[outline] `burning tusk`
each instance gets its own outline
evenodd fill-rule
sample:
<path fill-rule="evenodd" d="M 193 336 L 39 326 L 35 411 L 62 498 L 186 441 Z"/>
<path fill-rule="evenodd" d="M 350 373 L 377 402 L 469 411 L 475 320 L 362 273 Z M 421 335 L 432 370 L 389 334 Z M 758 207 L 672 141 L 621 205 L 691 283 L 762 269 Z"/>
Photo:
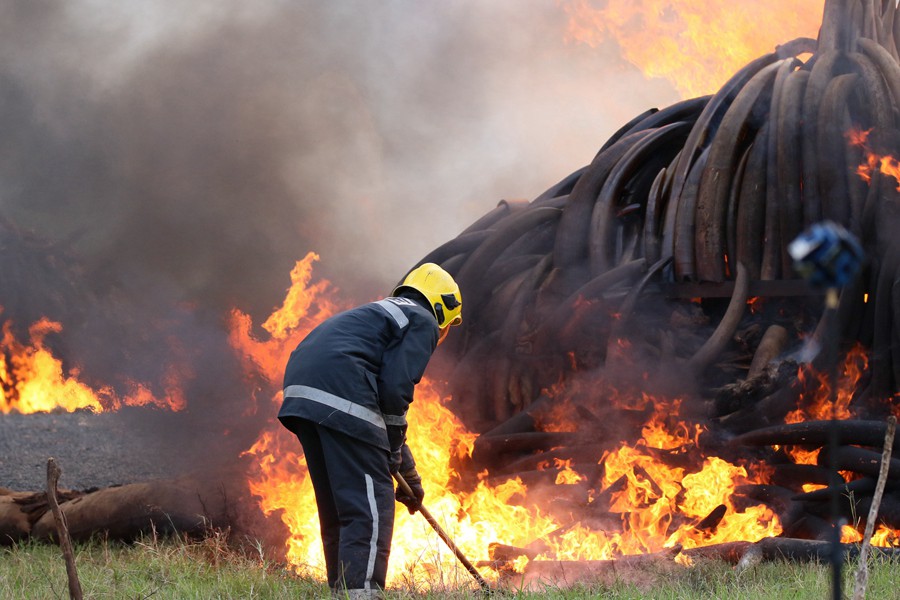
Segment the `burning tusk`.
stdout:
<path fill-rule="evenodd" d="M 769 104 L 775 77 L 783 61 L 779 61 L 768 65 L 755 74 L 740 91 L 726 112 L 711 144 L 708 160 L 699 184 L 695 216 L 695 245 L 697 277 L 703 281 L 724 281 L 728 274 L 726 270 L 724 236 L 727 203 L 740 154 L 738 150 L 742 132 L 747 128 L 755 128 L 760 126 L 754 122 L 760 119 L 754 116 L 754 111 L 759 104 Z"/>
<path fill-rule="evenodd" d="M 735 250 L 729 254 L 738 261 L 746 265 L 751 278 L 760 279 L 764 261 L 764 243 L 767 249 L 773 238 L 765 233 L 775 216 L 767 208 L 767 171 L 766 162 L 768 145 L 765 141 L 773 135 L 771 130 L 767 125 L 760 133 L 744 155 L 742 163 L 737 212 L 735 226 Z"/>
<path fill-rule="evenodd" d="M 823 217 L 839 223 L 850 223 L 849 185 L 846 164 L 847 143 L 845 137 L 849 124 L 844 115 L 850 96 L 857 91 L 861 79 L 859 75 L 851 73 L 834 77 L 827 86 L 819 108 L 817 129 L 818 135 L 816 144 L 819 148 L 817 160 L 818 181 Z M 868 90 L 874 94 L 876 90 Z M 872 104 L 877 106 L 877 101 Z"/>
<path fill-rule="evenodd" d="M 624 187 L 631 177 L 653 157 L 674 155 L 689 133 L 692 123 L 680 121 L 656 129 L 632 146 L 622 157 L 610 172 L 594 204 L 590 220 L 590 235 L 588 241 L 589 262 L 592 276 L 597 276 L 610 269 L 615 264 L 611 258 L 611 244 L 616 203 L 622 196 Z"/>
<path fill-rule="evenodd" d="M 701 373 L 719 355 L 726 344 L 730 341 L 745 310 L 749 287 L 749 276 L 747 270 L 742 263 L 738 263 L 734 289 L 731 300 L 722 319 L 716 329 L 710 337 L 688 362 L 688 367 L 695 373 Z"/>
<path fill-rule="evenodd" d="M 796 70 L 789 74 L 782 89 L 775 126 L 776 146 L 776 196 L 779 200 L 778 205 L 778 219 L 780 226 L 782 245 L 782 272 L 787 273 L 791 272 L 790 257 L 784 249 L 787 242 L 796 238 L 801 233 L 804 214 L 801 174 L 802 170 L 801 159 L 802 145 L 801 141 L 802 127 L 801 115 L 807 82 L 810 75 L 808 70 Z"/>
<path fill-rule="evenodd" d="M 673 249 L 675 272 L 676 280 L 688 280 L 693 279 L 697 271 L 695 256 L 695 245 L 696 227 L 695 210 L 697 201 L 699 184 L 706 167 L 709 155 L 708 146 L 701 154 L 694 164 L 684 185 L 677 203 L 672 203 L 674 212 Z M 667 256 L 664 247 L 663 256 Z"/>
<path fill-rule="evenodd" d="M 598 153 L 583 175 L 574 186 L 559 222 L 553 251 L 554 267 L 565 268 L 580 264 L 587 255 L 587 247 L 590 234 L 591 215 L 594 209 L 595 201 L 611 172 L 630 149 L 648 135 L 650 131 L 639 131 L 624 137 L 606 149 Z"/>
<path fill-rule="evenodd" d="M 732 439 L 730 445 L 764 446 L 769 445 L 801 445 L 819 447 L 828 443 L 830 421 L 821 420 L 819 421 L 806 421 L 792 424 L 778 425 L 745 433 Z M 838 435 L 838 443 L 868 446 L 876 446 L 882 443 L 885 437 L 886 425 L 883 421 L 871 420 L 842 420 Z M 894 449 L 900 450 L 900 438 L 895 443 Z"/>
<path fill-rule="evenodd" d="M 781 206 L 787 200 L 780 195 L 779 178 L 785 174 L 779 167 L 779 147 L 783 142 L 779 137 L 786 134 L 791 135 L 798 154 L 791 159 L 797 163 L 793 174 L 798 186 L 796 202 L 799 202 L 799 152 L 798 121 L 788 122 L 781 119 L 781 111 L 791 109 L 781 100 L 785 95 L 795 93 L 794 86 L 789 86 L 788 82 L 794 79 L 793 75 L 802 64 L 798 59 L 783 62 L 776 76 L 768 122 L 767 158 L 766 163 L 765 238 L 761 273 L 766 270 L 768 274 L 781 273 L 783 278 L 788 278 L 792 272 L 791 261 L 785 247 L 796 235 L 789 235 L 795 227 L 785 223 Z M 800 101 L 798 97 L 790 100 Z"/>
<path fill-rule="evenodd" d="M 804 212 L 803 227 L 807 227 L 813 223 L 820 221 L 823 215 L 819 193 L 819 174 L 817 170 L 819 148 L 818 143 L 818 121 L 819 107 L 828 84 L 834 73 L 839 55 L 837 51 L 825 51 L 820 53 L 810 73 L 804 93 L 802 116 L 802 130 L 801 147 Z"/>
<path fill-rule="evenodd" d="M 788 335 L 787 331 L 783 326 L 777 325 L 771 325 L 767 329 L 758 345 L 749 368 L 747 378 L 749 380 L 760 375 L 769 363 L 781 354 L 788 341 Z"/>

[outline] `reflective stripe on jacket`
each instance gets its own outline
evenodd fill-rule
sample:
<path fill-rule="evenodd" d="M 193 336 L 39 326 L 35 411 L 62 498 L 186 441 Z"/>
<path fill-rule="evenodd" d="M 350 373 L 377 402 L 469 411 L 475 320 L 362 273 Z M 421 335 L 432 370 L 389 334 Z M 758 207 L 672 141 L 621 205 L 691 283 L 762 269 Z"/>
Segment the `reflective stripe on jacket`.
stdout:
<path fill-rule="evenodd" d="M 438 328 L 434 316 L 427 308 L 408 298 L 391 297 L 334 315 L 317 326 L 293 351 L 286 367 L 284 382 L 284 401 L 277 417 L 299 417 L 332 428 L 389 451 L 401 443 L 406 424 L 405 414 L 413 398 L 414 387 L 420 380 L 438 342 Z M 397 433 L 388 435 L 389 430 L 402 432 L 398 442 Z"/>

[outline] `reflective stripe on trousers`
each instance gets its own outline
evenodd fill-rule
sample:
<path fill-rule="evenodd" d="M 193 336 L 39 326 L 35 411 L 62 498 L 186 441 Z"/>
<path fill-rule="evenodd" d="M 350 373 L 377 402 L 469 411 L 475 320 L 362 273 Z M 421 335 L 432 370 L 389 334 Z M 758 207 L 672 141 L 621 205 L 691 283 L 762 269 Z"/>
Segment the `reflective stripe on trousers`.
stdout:
<path fill-rule="evenodd" d="M 329 586 L 344 590 L 363 590 L 375 592 L 384 588 L 393 527 L 394 509 L 394 490 L 389 468 L 387 452 L 347 435 L 302 419 L 298 419 L 293 429 L 302 443 L 318 506 Z"/>

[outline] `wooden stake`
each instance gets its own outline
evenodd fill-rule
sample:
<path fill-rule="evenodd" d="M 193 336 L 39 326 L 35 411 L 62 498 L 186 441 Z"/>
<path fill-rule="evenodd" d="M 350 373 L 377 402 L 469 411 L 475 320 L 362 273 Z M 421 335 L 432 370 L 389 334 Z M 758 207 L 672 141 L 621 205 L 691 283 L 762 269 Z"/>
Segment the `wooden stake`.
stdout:
<path fill-rule="evenodd" d="M 47 464 L 47 491 L 48 499 L 55 521 L 60 545 L 65 559 L 68 581 L 70 600 L 82 600 L 83 596 L 77 573 L 74 554 L 65 517 L 60 508 L 57 497 L 57 485 L 61 472 L 54 458 L 50 457 Z"/>
<path fill-rule="evenodd" d="M 893 415 L 888 418 L 888 422 L 878 479 L 868 515 L 863 539 L 861 543 L 859 561 L 852 600 L 861 600 L 865 598 L 868 576 L 867 559 L 870 543 L 886 483 L 889 469 L 897 420 Z"/>

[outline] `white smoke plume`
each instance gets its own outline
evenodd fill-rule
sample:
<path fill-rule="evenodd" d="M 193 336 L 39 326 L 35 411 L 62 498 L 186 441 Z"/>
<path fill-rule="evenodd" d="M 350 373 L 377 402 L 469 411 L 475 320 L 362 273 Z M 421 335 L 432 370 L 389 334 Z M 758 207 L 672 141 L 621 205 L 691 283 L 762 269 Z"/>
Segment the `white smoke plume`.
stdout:
<path fill-rule="evenodd" d="M 322 254 L 321 270 L 342 289 L 363 299 L 381 293 L 426 252 L 450 238 L 504 197 L 529 199 L 589 161 L 611 132 L 647 107 L 668 105 L 677 98 L 667 83 L 649 81 L 623 64 L 612 47 L 599 49 L 565 43 L 566 16 L 555 3 L 457 1 L 449 3 L 314 1 L 207 2 L 76 0 L 64 3 L 11 0 L 0 7 L 0 122 L 5 135 L 0 170 L 0 213 L 46 237 L 71 239 L 90 267 L 90 278 L 160 288 L 173 298 L 219 309 L 237 306 L 258 316 L 273 308 L 287 284 L 291 264 L 311 249 Z"/>

